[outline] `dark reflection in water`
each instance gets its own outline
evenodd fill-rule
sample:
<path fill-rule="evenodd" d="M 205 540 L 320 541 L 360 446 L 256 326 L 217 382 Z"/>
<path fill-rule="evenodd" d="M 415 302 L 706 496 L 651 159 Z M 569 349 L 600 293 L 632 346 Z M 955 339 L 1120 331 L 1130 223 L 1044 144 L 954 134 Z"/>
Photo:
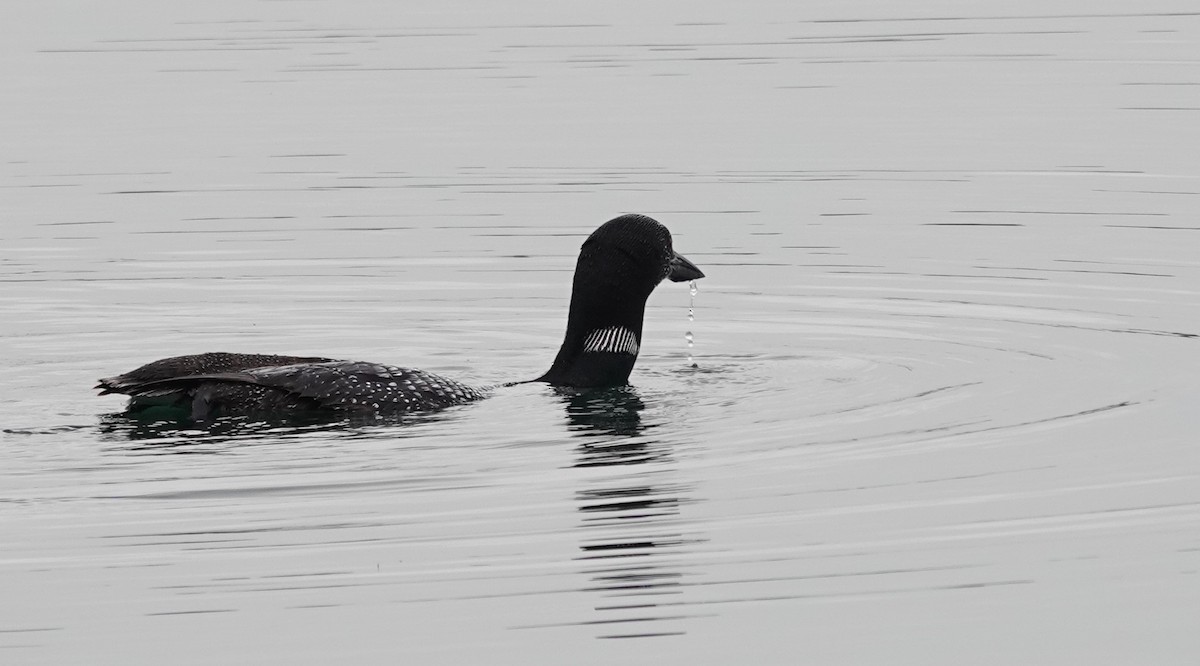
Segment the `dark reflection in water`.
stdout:
<path fill-rule="evenodd" d="M 315 433 L 334 433 L 343 437 L 365 436 L 374 430 L 427 423 L 443 417 L 438 413 L 427 413 L 380 416 L 375 415 L 347 416 L 334 413 L 316 413 L 309 415 L 290 415 L 285 418 L 224 417 L 200 423 L 187 419 L 142 418 L 128 413 L 114 413 L 101 416 L 96 427 L 100 440 L 112 442 L 130 441 L 138 444 L 137 448 L 179 453 L 211 452 L 211 449 L 195 449 L 192 445 L 200 443 L 209 444 L 240 440 L 272 438 L 282 439 Z"/>
<path fill-rule="evenodd" d="M 646 405 L 631 386 L 606 389 L 584 390 L 557 389 L 565 401 L 570 429 L 575 436 L 584 438 L 578 447 L 579 459 L 575 466 L 580 467 L 639 463 L 654 457 L 652 443 L 638 436 L 648 427 L 642 423 L 641 414 Z"/>
<path fill-rule="evenodd" d="M 684 573 L 678 565 L 677 558 L 703 539 L 683 534 L 680 507 L 691 500 L 692 485 L 664 479 L 675 474 L 670 446 L 645 435 L 655 426 L 644 423 L 641 417 L 645 404 L 632 386 L 611 389 L 584 391 L 562 391 L 570 426 L 578 441 L 575 467 L 590 467 L 646 465 L 645 469 L 627 469 L 614 486 L 613 476 L 597 481 L 597 487 L 580 489 L 576 497 L 582 517 L 581 563 L 594 585 L 584 590 L 604 597 L 606 601 L 596 606 L 597 618 L 580 623 L 623 628 L 619 631 L 601 631 L 598 638 L 628 638 L 686 634 L 679 624 L 661 624 L 684 619 L 676 612 L 664 614 L 664 597 L 670 597 L 673 610 L 679 606 L 675 596 L 682 594 Z"/>

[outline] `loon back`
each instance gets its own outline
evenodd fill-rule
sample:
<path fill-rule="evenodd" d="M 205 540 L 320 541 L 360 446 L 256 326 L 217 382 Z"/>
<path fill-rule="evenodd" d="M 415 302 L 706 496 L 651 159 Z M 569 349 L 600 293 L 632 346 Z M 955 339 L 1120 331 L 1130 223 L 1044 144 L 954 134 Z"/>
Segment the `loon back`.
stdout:
<path fill-rule="evenodd" d="M 431 373 L 381 364 L 324 358 L 215 352 L 157 360 L 124 374 L 99 380 L 100 394 L 119 393 L 130 395 L 129 413 L 139 413 L 159 406 L 185 412 L 195 421 L 230 415 L 279 415 L 320 412 L 389 414 L 439 409 L 487 397 L 491 389 L 472 387 Z M 598 387 L 626 384 L 640 350 L 645 302 L 664 277 L 677 282 L 705 277 L 697 267 L 673 250 L 669 231 L 655 220 L 641 215 L 623 215 L 602 225 L 585 240 L 577 262 L 564 341 L 549 371 L 535 380 L 561 386 Z"/>
<path fill-rule="evenodd" d="M 191 419 L 200 420 L 236 414 L 265 415 L 285 413 L 323 411 L 389 414 L 442 408 L 486 397 L 487 390 L 474 388 L 427 372 L 366 362 L 322 360 L 289 364 L 259 365 L 228 372 L 189 374 L 138 382 L 126 382 L 121 392 L 132 395 L 131 412 L 153 407 L 168 406 L 187 411 Z M 222 354 L 231 364 L 246 365 L 248 355 Z M 198 357 L 186 356 L 173 359 L 188 364 Z M 291 357 L 265 357 L 285 360 Z"/>

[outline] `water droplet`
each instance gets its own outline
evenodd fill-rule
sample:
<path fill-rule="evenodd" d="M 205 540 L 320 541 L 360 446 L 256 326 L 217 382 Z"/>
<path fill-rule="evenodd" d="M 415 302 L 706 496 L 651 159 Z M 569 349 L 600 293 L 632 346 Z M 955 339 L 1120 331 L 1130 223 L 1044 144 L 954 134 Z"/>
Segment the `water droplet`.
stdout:
<path fill-rule="evenodd" d="M 688 313 L 688 322 L 694 322 L 695 316 L 694 302 L 698 289 L 695 279 L 688 282 L 690 295 Z M 694 335 L 690 330 L 685 333 L 685 339 L 687 343 L 688 353 L 687 364 L 694 369 L 698 367 L 694 360 L 693 352 L 694 342 Z"/>

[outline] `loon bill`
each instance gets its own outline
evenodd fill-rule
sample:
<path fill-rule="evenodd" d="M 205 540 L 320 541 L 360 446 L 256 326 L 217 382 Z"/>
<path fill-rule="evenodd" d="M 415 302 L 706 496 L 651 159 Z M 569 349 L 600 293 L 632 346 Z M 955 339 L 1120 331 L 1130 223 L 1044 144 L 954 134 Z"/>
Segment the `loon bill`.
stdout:
<path fill-rule="evenodd" d="M 100 394 L 120 393 L 131 396 L 127 412 L 135 414 L 163 406 L 198 420 L 234 415 L 283 415 L 314 412 L 397 413 L 438 409 L 487 397 L 490 389 L 469 386 L 428 372 L 382 364 L 325 358 L 215 352 L 161 359 L 124 374 L 98 380 Z M 582 245 L 575 271 L 566 330 L 561 347 L 548 372 L 533 380 L 566 387 L 606 387 L 626 384 L 640 351 L 645 304 L 652 291 L 664 278 L 680 283 L 705 277 L 692 262 L 673 250 L 671 234 L 662 224 L 645 215 L 629 214 L 612 219 L 595 230 Z"/>

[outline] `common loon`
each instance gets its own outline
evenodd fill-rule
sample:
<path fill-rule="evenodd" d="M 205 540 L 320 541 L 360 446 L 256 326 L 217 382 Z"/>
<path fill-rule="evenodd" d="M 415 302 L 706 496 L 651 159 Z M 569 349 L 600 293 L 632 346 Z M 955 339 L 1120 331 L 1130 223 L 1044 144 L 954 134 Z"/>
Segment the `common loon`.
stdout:
<path fill-rule="evenodd" d="M 157 407 L 168 407 L 198 420 L 237 415 L 277 416 L 326 412 L 385 414 L 433 410 L 484 398 L 491 389 L 473 387 L 424 371 L 374 363 L 309 357 L 212 352 L 157 360 L 124 374 L 98 380 L 100 394 L 120 393 L 131 396 L 127 413 L 135 414 Z M 649 216 L 630 214 L 611 219 L 593 232 L 582 245 L 575 270 L 566 333 L 560 349 L 549 371 L 532 381 L 567 387 L 606 387 L 626 384 L 640 350 L 645 302 L 655 287 L 665 278 L 678 282 L 703 278 L 704 274 L 691 262 L 673 250 L 670 232 Z"/>

